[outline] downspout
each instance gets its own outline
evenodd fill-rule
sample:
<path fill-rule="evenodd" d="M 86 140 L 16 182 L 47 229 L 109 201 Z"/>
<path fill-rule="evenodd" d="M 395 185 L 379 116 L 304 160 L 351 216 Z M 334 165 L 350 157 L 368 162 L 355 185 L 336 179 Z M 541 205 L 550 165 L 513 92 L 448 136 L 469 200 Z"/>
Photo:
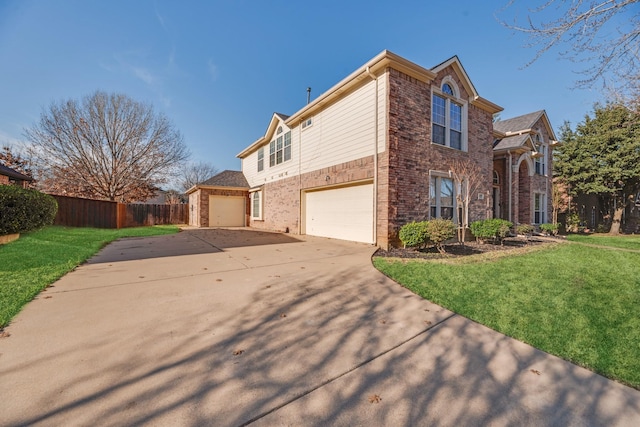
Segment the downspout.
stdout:
<path fill-rule="evenodd" d="M 378 77 L 371 71 L 369 65 L 365 68 L 367 73 L 375 82 L 375 93 L 374 95 L 375 99 L 374 106 L 375 104 L 374 130 L 374 174 L 373 197 L 373 244 L 377 246 L 377 211 L 378 189 L 378 89 Z"/>
<path fill-rule="evenodd" d="M 302 140 L 301 126 L 302 122 L 298 122 L 298 131 L 299 135 L 298 144 L 298 155 L 299 159 L 298 164 L 298 178 L 299 182 L 298 189 L 299 205 L 298 228 L 298 234 L 301 235 L 303 234 L 302 229 L 303 217 L 302 217 L 305 213 L 303 210 L 303 205 L 304 199 L 302 195 L 303 193 L 302 189 L 301 164 Z M 310 88 L 308 88 L 308 93 L 310 96 Z M 306 235 L 306 228 L 305 233 Z M 306 211 L 306 205 L 305 208 Z"/>
<path fill-rule="evenodd" d="M 513 223 L 512 216 L 512 179 L 513 181 L 512 173 L 513 175 L 512 166 L 512 155 L 510 150 L 507 151 L 508 155 L 509 163 L 508 167 L 509 171 L 509 186 L 508 197 L 509 201 L 508 205 L 509 221 Z"/>

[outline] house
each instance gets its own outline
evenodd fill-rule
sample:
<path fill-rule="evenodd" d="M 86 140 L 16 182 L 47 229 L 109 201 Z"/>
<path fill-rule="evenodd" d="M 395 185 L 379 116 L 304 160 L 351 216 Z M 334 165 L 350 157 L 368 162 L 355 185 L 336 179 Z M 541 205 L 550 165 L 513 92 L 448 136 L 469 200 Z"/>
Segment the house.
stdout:
<path fill-rule="evenodd" d="M 505 180 L 503 171 L 494 171 L 494 153 L 502 157 L 501 145 L 494 147 L 495 135 L 508 140 L 511 131 L 494 131 L 493 118 L 502 108 L 479 95 L 457 56 L 429 69 L 425 68 L 388 51 L 383 51 L 316 99 L 292 115 L 273 113 L 264 134 L 240 153 L 243 181 L 238 174 L 233 182 L 218 181 L 190 192 L 191 225 L 208 226 L 225 223 L 216 212 L 225 211 L 230 203 L 237 204 L 236 216 L 240 217 L 241 201 L 231 202 L 231 198 L 245 197 L 246 225 L 255 228 L 336 238 L 374 244 L 384 248 L 399 244 L 398 233 L 401 226 L 409 222 L 435 218 L 448 218 L 464 226 L 471 221 L 504 214 L 493 203 L 494 194 L 500 199 L 499 207 L 517 200 L 516 211 L 520 213 L 523 198 L 538 193 L 531 179 L 516 188 L 516 192 L 529 192 L 519 197 L 513 190 L 496 191 L 493 187 L 521 181 Z M 540 152 L 527 140 L 523 146 L 511 152 L 512 165 L 525 163 L 534 167 L 533 160 L 527 158 Z M 549 127 L 540 138 L 553 135 Z M 509 195 L 502 202 L 502 193 Z"/>
<path fill-rule="evenodd" d="M 27 188 L 30 182 L 34 179 L 30 177 L 19 172 L 0 163 L 0 185 L 17 185 L 24 188 Z"/>
<path fill-rule="evenodd" d="M 552 182 L 552 150 L 558 143 L 546 112 L 543 110 L 505 120 L 499 120 L 494 123 L 493 162 L 493 187 L 492 191 L 493 217 L 506 219 L 515 224 L 530 224 L 539 225 L 550 221 Z"/>

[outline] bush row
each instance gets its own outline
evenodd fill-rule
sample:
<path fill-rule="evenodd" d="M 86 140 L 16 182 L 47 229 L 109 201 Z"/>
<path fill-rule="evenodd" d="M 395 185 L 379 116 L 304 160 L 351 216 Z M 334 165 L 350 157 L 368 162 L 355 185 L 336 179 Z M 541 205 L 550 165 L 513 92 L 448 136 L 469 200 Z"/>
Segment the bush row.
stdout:
<path fill-rule="evenodd" d="M 34 230 L 53 223 L 58 207 L 56 200 L 51 196 L 32 189 L 24 189 L 20 187 L 12 185 L 0 185 L 0 235 L 19 233 Z"/>

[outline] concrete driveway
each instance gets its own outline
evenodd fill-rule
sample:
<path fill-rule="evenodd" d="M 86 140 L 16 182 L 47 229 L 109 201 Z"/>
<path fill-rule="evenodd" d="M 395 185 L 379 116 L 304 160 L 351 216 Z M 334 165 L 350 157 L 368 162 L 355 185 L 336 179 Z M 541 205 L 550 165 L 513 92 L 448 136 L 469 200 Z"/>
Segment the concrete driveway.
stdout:
<path fill-rule="evenodd" d="M 61 279 L 26 307 L 6 330 L 11 336 L 0 339 L 0 425 L 95 425 L 108 426 L 139 425 L 188 426 L 293 425 L 394 426 L 475 425 L 640 426 L 640 392 L 609 380 L 488 329 L 413 295 L 375 270 L 369 261 L 374 248 L 361 244 L 246 230 L 198 229 L 163 237 L 128 239 L 113 243 L 88 263 Z"/>

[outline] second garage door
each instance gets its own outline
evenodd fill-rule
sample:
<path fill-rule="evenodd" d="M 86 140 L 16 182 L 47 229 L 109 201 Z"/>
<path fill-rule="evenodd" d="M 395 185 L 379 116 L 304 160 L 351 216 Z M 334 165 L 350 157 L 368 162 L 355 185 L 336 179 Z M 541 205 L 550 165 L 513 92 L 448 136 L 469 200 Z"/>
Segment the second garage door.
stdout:
<path fill-rule="evenodd" d="M 245 211 L 246 201 L 244 197 L 238 196 L 219 196 L 211 195 L 209 198 L 209 227 L 240 227 L 245 226 Z"/>
<path fill-rule="evenodd" d="M 369 243 L 374 243 L 373 212 L 373 184 L 364 184 L 318 191 L 305 192 L 305 234 Z"/>

